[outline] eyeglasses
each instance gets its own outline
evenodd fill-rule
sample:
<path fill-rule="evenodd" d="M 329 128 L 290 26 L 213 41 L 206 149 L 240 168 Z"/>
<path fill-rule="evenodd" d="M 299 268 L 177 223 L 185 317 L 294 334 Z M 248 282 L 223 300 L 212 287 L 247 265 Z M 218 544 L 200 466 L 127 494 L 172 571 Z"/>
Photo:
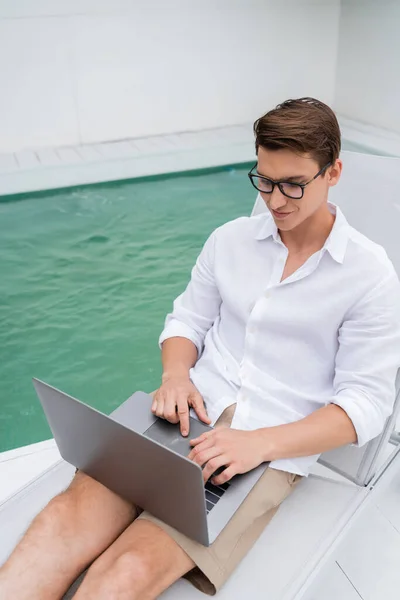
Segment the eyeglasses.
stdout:
<path fill-rule="evenodd" d="M 276 181 L 252 172 L 257 166 L 257 162 L 253 167 L 248 174 L 248 176 L 254 188 L 260 192 L 268 194 L 272 194 L 276 185 L 277 185 L 282 194 L 287 197 L 293 199 L 301 199 L 304 194 L 304 188 L 321 175 L 331 164 L 330 162 L 322 168 L 311 180 L 303 184 L 284 181 Z"/>

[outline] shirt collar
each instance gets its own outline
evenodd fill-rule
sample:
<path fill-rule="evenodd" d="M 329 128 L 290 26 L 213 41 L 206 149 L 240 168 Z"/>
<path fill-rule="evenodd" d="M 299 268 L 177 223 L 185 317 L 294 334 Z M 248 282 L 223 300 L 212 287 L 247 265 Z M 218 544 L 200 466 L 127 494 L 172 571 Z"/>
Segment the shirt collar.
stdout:
<path fill-rule="evenodd" d="M 263 240 L 268 238 L 272 236 L 275 241 L 280 241 L 280 237 L 279 232 L 273 219 L 270 213 L 267 208 L 267 212 L 262 213 L 262 217 L 257 225 L 255 239 L 258 240 Z"/>
<path fill-rule="evenodd" d="M 322 249 L 328 251 L 335 261 L 342 264 L 344 260 L 349 234 L 349 225 L 344 215 L 338 206 L 328 201 L 328 206 L 331 213 L 336 215 L 335 221 L 331 231 Z M 275 222 L 269 212 L 264 215 L 257 227 L 255 238 L 257 240 L 263 240 L 272 237 L 275 242 L 281 242 L 279 232 Z"/>
<path fill-rule="evenodd" d="M 349 238 L 349 225 L 344 215 L 338 206 L 329 202 L 328 205 L 331 212 L 336 215 L 335 222 L 329 235 L 324 245 L 324 247 L 330 254 L 335 261 L 342 264 L 343 263 Z"/>

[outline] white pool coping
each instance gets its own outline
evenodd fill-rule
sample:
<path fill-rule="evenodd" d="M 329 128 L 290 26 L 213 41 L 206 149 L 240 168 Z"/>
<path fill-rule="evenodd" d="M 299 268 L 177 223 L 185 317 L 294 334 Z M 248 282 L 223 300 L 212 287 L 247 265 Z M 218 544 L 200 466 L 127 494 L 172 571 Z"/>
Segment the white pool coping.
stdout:
<path fill-rule="evenodd" d="M 166 174 L 198 169 L 218 167 L 240 163 L 244 163 L 255 160 L 254 138 L 251 124 L 233 125 L 235 126 L 192 132 L 186 132 L 86 145 L 55 148 L 40 148 L 24 150 L 10 154 L 0 154 L 0 196 L 110 181 Z"/>

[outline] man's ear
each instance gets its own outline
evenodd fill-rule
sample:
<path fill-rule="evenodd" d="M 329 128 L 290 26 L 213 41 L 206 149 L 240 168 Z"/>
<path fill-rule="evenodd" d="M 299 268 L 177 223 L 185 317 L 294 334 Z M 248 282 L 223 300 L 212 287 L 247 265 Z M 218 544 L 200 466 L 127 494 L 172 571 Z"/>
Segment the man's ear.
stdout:
<path fill-rule="evenodd" d="M 341 176 L 343 165 L 341 159 L 337 159 L 334 164 L 330 167 L 329 166 L 327 174 L 328 178 L 328 182 L 329 186 L 333 186 L 337 184 L 339 181 Z"/>

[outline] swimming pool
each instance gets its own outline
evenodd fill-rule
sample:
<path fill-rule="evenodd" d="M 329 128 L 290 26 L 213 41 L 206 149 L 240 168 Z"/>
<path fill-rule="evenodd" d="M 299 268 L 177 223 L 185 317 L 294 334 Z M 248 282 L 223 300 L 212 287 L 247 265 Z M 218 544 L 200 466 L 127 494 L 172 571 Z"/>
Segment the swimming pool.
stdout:
<path fill-rule="evenodd" d="M 188 281 L 192 265 L 205 239 L 214 228 L 228 220 L 250 213 L 256 196 L 247 179 L 248 164 L 219 170 L 95 185 L 0 199 L 0 451 L 48 438 L 51 434 L 31 384 L 31 377 L 35 376 L 108 413 L 137 389 L 151 391 L 158 386 L 161 371 L 157 341 L 172 302 Z"/>

